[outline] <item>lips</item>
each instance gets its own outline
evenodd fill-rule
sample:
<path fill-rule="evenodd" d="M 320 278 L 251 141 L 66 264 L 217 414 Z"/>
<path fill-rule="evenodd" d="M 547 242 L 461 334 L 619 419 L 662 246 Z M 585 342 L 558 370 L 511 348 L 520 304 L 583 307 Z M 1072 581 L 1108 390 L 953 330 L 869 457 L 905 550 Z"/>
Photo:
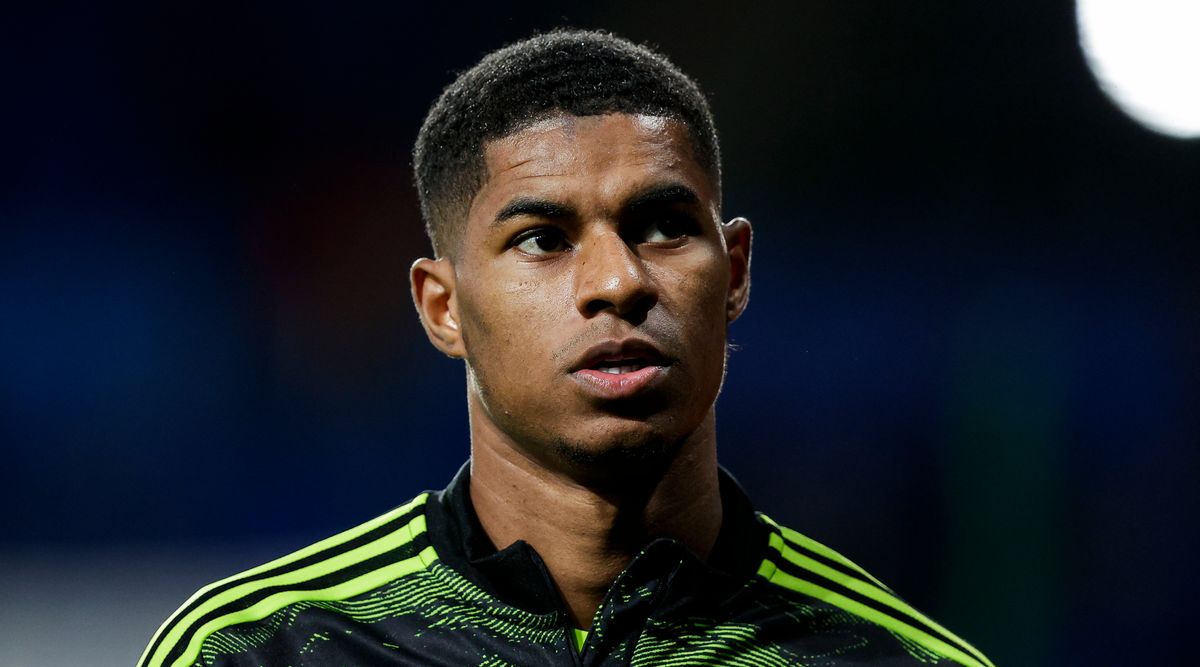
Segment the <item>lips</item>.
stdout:
<path fill-rule="evenodd" d="M 599 398 L 615 399 L 632 397 L 650 388 L 665 378 L 674 360 L 661 353 L 651 342 L 640 339 L 627 339 L 622 341 L 607 341 L 590 348 L 573 367 L 571 374 L 587 392 Z"/>
<path fill-rule="evenodd" d="M 673 360 L 660 351 L 654 344 L 646 340 L 637 338 L 605 341 L 591 347 L 571 367 L 572 372 L 588 369 L 609 372 L 613 369 L 621 370 L 631 367 L 635 370 L 649 366 L 670 366 Z"/>

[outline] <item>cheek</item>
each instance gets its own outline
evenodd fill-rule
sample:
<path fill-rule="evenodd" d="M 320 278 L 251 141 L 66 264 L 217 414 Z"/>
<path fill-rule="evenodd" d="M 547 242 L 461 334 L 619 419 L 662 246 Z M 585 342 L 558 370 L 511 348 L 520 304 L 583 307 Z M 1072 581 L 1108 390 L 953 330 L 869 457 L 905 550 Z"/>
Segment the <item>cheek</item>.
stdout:
<path fill-rule="evenodd" d="M 541 357 L 534 352 L 546 349 L 549 342 L 548 334 L 555 330 L 556 321 L 563 306 L 546 284 L 522 279 L 506 280 L 493 278 L 479 281 L 479 285 L 467 285 L 460 303 L 464 342 L 467 348 L 467 353 L 476 368 L 526 366 Z"/>
<path fill-rule="evenodd" d="M 671 285 L 670 290 L 663 290 L 662 300 L 670 317 L 671 326 L 676 330 L 669 334 L 676 340 L 685 359 L 689 359 L 687 375 L 697 388 L 718 386 L 724 373 L 727 328 L 726 301 L 728 276 L 715 261 L 710 259 L 678 267 L 678 271 L 664 272 L 662 285 Z"/>
<path fill-rule="evenodd" d="M 673 290 L 677 311 L 684 315 L 682 325 L 692 325 L 696 336 L 708 337 L 712 335 L 714 324 L 718 324 L 722 339 L 724 335 L 728 275 L 717 262 L 710 260 L 683 267 L 664 279 L 677 286 Z"/>

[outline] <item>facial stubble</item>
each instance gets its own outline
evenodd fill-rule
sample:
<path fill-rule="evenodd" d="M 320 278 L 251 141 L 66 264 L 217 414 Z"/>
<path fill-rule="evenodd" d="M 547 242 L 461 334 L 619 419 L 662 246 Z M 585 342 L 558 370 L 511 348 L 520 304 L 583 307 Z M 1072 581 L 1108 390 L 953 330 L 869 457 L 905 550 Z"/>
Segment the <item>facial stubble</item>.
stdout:
<path fill-rule="evenodd" d="M 729 346 L 723 343 L 721 378 L 712 400 L 707 402 L 705 413 L 693 428 L 683 433 L 672 434 L 677 417 L 670 412 L 670 397 L 664 391 L 617 401 L 610 401 L 596 410 L 608 418 L 648 426 L 640 433 L 620 433 L 618 427 L 597 437 L 582 439 L 536 427 L 539 415 L 517 414 L 512 410 L 498 407 L 505 405 L 487 377 L 467 358 L 468 391 L 473 391 L 488 419 L 518 450 L 547 467 L 565 472 L 578 481 L 595 488 L 621 493 L 640 488 L 643 481 L 652 485 L 674 461 L 685 444 L 705 422 L 723 385 L 727 367 Z M 467 349 L 471 349 L 469 329 L 464 327 L 463 336 Z M 686 361 L 676 359 L 677 371 L 686 368 Z M 680 400 L 686 401 L 692 396 L 681 396 Z"/>

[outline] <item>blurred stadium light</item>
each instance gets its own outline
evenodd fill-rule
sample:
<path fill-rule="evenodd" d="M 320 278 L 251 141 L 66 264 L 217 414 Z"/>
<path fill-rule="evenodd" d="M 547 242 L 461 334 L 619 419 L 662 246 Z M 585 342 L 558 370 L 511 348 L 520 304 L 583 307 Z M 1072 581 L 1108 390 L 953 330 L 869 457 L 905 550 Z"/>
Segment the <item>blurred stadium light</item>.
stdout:
<path fill-rule="evenodd" d="M 1077 14 L 1081 44 L 1090 68 L 1105 92 L 1124 112 L 1149 129 L 1167 135 L 1182 138 L 1200 137 L 1200 41 L 1196 38 L 1200 29 L 1200 3 L 1187 0 L 1145 0 L 1135 3 L 1118 0 L 1077 0 Z"/>

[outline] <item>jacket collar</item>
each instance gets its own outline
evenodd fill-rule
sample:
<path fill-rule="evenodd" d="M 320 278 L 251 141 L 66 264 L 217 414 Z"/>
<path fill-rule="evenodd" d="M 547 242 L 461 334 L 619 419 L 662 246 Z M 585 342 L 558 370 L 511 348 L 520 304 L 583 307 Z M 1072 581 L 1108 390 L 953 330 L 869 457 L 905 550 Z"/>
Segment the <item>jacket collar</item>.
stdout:
<path fill-rule="evenodd" d="M 496 549 L 482 528 L 470 498 L 470 465 L 468 461 L 458 472 L 448 486 L 433 497 L 427 507 L 428 531 L 441 560 L 488 593 L 506 603 L 536 614 L 551 614 L 562 610 L 562 604 L 556 588 L 541 557 L 527 542 L 520 540 L 502 549 Z M 768 530 L 758 521 L 750 501 L 738 483 L 724 468 L 719 468 L 723 521 L 709 559 L 705 563 L 675 540 L 663 537 L 650 543 L 628 568 L 654 572 L 656 562 L 677 569 L 680 561 L 688 562 L 690 586 L 703 587 L 705 596 L 728 596 L 739 590 L 756 572 L 765 554 Z"/>

